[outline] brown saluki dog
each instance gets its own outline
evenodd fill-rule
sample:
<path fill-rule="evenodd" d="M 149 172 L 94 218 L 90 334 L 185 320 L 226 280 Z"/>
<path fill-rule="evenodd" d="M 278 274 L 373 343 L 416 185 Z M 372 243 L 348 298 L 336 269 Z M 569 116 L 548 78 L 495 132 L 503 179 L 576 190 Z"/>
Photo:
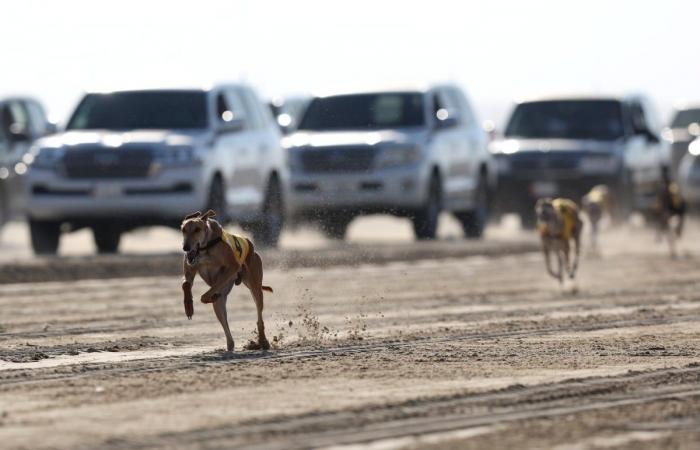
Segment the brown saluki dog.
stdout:
<path fill-rule="evenodd" d="M 571 200 L 558 198 L 558 199 L 545 198 L 538 200 L 535 208 L 536 212 L 538 229 L 541 239 L 547 272 L 563 285 L 565 272 L 573 280 L 577 271 L 580 254 L 580 240 L 583 223 L 580 218 L 577 205 Z M 556 254 L 558 265 L 558 272 L 554 271 L 551 266 L 551 252 Z M 570 258 L 570 245 L 573 240 L 575 246 L 573 264 Z"/>
<path fill-rule="evenodd" d="M 184 276 L 182 284 L 185 311 L 189 320 L 193 314 L 192 284 L 197 273 L 210 288 L 201 297 L 201 302 L 213 304 L 214 311 L 225 333 L 228 351 L 234 351 L 234 341 L 228 325 L 226 307 L 227 297 L 234 285 L 242 283 L 249 289 L 255 302 L 257 314 L 258 343 L 252 342 L 246 348 L 251 349 L 269 349 L 270 346 L 265 334 L 265 328 L 262 315 L 263 309 L 263 291 L 273 292 L 270 286 L 262 286 L 263 268 L 261 257 L 255 252 L 252 242 L 246 238 L 230 234 L 224 230 L 218 222 L 212 219 L 215 215 L 214 211 L 210 210 L 203 214 L 199 211 L 184 218 L 181 227 L 185 255 L 183 264 Z"/>

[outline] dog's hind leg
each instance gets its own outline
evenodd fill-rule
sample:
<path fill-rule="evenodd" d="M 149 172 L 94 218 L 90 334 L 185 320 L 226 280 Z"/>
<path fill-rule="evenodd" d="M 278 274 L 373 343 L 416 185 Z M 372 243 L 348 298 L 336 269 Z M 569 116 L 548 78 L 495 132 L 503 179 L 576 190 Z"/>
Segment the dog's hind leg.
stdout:
<path fill-rule="evenodd" d="M 560 285 L 563 285 L 564 279 L 564 270 L 565 272 L 564 263 L 564 258 L 566 258 L 566 263 L 568 266 L 568 253 L 565 253 L 562 249 L 558 249 L 556 253 L 558 266 L 558 274 L 557 278 L 559 281 Z"/>
<path fill-rule="evenodd" d="M 263 273 L 262 260 L 258 254 L 254 253 L 251 259 L 247 277 L 243 281 L 250 291 L 256 306 L 257 314 L 258 346 L 260 349 L 267 350 L 271 347 L 265 335 L 265 327 L 262 312 L 263 314 L 264 301 L 262 285 Z"/>
<path fill-rule="evenodd" d="M 226 303 L 227 301 L 228 292 L 224 295 L 220 295 L 216 301 L 213 304 L 214 311 L 224 331 L 226 337 L 227 345 L 227 351 L 234 351 L 234 340 L 230 331 L 229 325 L 227 319 Z"/>

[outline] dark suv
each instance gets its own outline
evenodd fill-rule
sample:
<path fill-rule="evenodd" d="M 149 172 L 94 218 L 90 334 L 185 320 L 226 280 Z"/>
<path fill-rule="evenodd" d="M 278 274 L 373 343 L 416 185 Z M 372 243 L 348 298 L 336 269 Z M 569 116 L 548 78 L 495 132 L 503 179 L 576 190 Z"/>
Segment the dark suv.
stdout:
<path fill-rule="evenodd" d="M 666 162 L 664 143 L 659 139 L 648 102 L 639 97 L 559 97 L 527 101 L 517 104 L 511 116 L 502 139 L 493 142 L 490 148 L 495 157 L 499 175 L 496 206 L 500 213 L 513 212 L 520 215 L 523 225 L 527 227 L 534 225 L 533 205 L 539 197 L 563 196 L 577 201 L 596 184 L 605 184 L 611 189 L 616 217 L 623 218 L 632 210 L 647 211 L 652 207 L 655 187 L 661 175 L 661 168 Z"/>

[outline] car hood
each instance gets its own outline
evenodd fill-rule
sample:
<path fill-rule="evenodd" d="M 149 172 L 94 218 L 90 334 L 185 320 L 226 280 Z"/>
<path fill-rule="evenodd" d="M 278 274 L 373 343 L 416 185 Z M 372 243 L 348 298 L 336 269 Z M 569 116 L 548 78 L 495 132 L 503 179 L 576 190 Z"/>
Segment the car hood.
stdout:
<path fill-rule="evenodd" d="M 194 145 L 200 140 L 206 138 L 206 133 L 201 131 L 191 132 L 159 130 L 139 130 L 122 132 L 90 130 L 91 131 L 69 131 L 52 135 L 38 140 L 35 144 L 40 148 L 69 148 L 87 146 L 120 147 L 124 145 L 171 146 L 182 145 Z"/>
<path fill-rule="evenodd" d="M 618 141 L 601 141 L 577 139 L 504 139 L 495 141 L 490 144 L 490 150 L 494 153 L 510 154 L 521 152 L 548 152 L 555 151 L 597 152 L 609 152 L 614 149 L 619 145 Z"/>
<path fill-rule="evenodd" d="M 298 131 L 288 136 L 283 139 L 283 144 L 286 148 L 297 147 L 317 147 L 356 146 L 383 144 L 415 144 L 424 141 L 427 137 L 427 132 L 421 128 L 416 130 L 387 130 L 365 131 L 324 131 L 314 132 Z"/>

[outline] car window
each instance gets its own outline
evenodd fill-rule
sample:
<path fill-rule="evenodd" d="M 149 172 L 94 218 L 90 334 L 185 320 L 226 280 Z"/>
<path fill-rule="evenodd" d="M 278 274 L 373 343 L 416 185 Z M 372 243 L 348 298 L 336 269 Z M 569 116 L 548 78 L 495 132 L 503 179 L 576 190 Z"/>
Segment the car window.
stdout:
<path fill-rule="evenodd" d="M 700 109 L 687 109 L 685 110 L 681 110 L 677 112 L 671 123 L 671 128 L 685 128 L 694 123 L 700 124 Z"/>
<path fill-rule="evenodd" d="M 439 116 L 439 114 L 447 114 L 449 111 L 449 106 L 447 102 L 446 104 L 446 99 L 444 95 L 440 91 L 436 91 L 433 96 L 433 102 L 432 113 L 434 118 Z"/>
<path fill-rule="evenodd" d="M 425 125 L 423 93 L 418 92 L 389 92 L 385 93 L 373 93 L 344 95 L 315 98 L 308 106 L 297 129 L 302 130 L 361 130 L 421 126 Z"/>
<path fill-rule="evenodd" d="M 31 131 L 29 127 L 29 120 L 27 112 L 23 104 L 18 101 L 9 101 L 6 105 L 6 109 L 3 116 L 4 125 L 7 131 L 17 133 Z"/>
<path fill-rule="evenodd" d="M 546 139 L 551 138 L 576 139 L 614 140 L 624 136 L 624 131 L 622 109 L 620 102 L 616 100 L 553 100 L 549 101 L 526 102 L 518 105 L 514 111 L 506 128 L 505 136 L 511 138 L 537 138 Z"/>
<path fill-rule="evenodd" d="M 473 111 L 465 95 L 458 89 L 453 88 L 449 90 L 452 98 L 453 98 L 454 102 L 458 109 L 460 122 L 465 125 L 470 125 L 474 123 L 475 119 Z"/>
<path fill-rule="evenodd" d="M 26 102 L 28 112 L 29 114 L 31 127 L 32 131 L 35 136 L 44 136 L 47 132 L 47 122 L 46 115 L 41 105 L 34 101 Z"/>
<path fill-rule="evenodd" d="M 239 93 L 239 92 L 233 89 L 227 89 L 218 95 L 222 97 L 226 110 L 232 112 L 231 118 L 239 119 L 243 119 L 244 123 L 244 128 L 251 128 L 251 120 L 246 109 Z M 217 116 L 221 118 L 221 115 Z"/>
<path fill-rule="evenodd" d="M 265 126 L 264 119 L 259 111 L 260 109 L 257 104 L 257 100 L 248 89 L 241 92 L 244 105 L 246 112 L 246 116 L 249 120 L 251 128 L 254 129 L 260 129 Z"/>
<path fill-rule="evenodd" d="M 649 129 L 647 119 L 644 110 L 641 105 L 637 102 L 633 102 L 630 109 L 631 111 L 631 117 L 633 129 L 636 133 L 637 132 Z"/>
<path fill-rule="evenodd" d="M 105 129 L 110 130 L 151 129 L 199 129 L 207 127 L 207 99 L 204 91 L 134 91 L 105 94 L 89 94 L 85 96 L 76 109 L 68 123 L 67 130 Z"/>

